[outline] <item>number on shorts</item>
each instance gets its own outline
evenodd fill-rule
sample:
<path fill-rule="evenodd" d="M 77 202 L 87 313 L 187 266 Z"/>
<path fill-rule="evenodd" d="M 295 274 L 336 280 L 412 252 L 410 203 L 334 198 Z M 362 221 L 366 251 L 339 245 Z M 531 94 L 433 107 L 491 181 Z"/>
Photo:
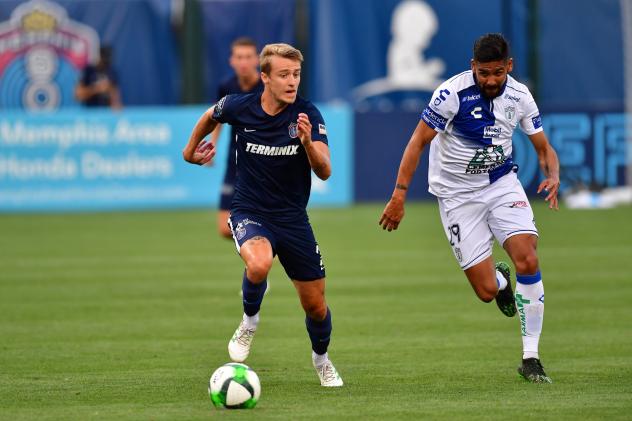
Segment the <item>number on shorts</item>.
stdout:
<path fill-rule="evenodd" d="M 449 225 L 448 229 L 450 233 L 450 242 L 451 246 L 455 246 L 455 237 L 458 243 L 460 243 L 461 239 L 460 234 L 460 229 L 459 224 L 454 224 L 450 226 Z"/>

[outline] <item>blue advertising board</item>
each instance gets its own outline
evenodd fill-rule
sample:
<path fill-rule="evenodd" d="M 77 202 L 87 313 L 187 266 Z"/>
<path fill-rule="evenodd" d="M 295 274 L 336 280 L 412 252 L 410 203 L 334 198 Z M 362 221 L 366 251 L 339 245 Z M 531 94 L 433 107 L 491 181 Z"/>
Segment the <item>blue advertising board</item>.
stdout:
<path fill-rule="evenodd" d="M 360 107 L 383 109 L 387 107 L 399 106 L 405 109 L 413 109 L 426 101 L 439 84 L 451 76 L 469 68 L 474 40 L 486 32 L 499 32 L 503 30 L 503 2 L 499 0 L 486 0 L 484 8 L 480 3 L 457 0 L 311 0 L 309 4 L 310 32 L 309 59 L 306 64 L 309 71 L 309 96 L 316 101 L 348 101 Z M 521 66 L 523 61 L 521 56 L 518 62 Z M 524 51 L 519 48 L 515 53 Z"/>
<path fill-rule="evenodd" d="M 213 102 L 218 100 L 217 96 L 218 84 L 235 73 L 229 66 L 229 60 L 232 42 L 239 37 L 250 37 L 257 45 L 259 51 L 265 45 L 271 43 L 285 43 L 294 44 L 296 0 L 199 0 L 202 23 L 204 52 L 203 59 L 205 79 L 204 98 L 205 102 Z"/>
<path fill-rule="evenodd" d="M 624 185 L 626 166 L 630 156 L 626 142 L 632 132 L 632 123 L 621 113 L 545 113 L 542 119 L 545 132 L 558 155 L 561 167 L 560 176 L 562 193 L 573 187 L 612 187 Z M 398 111 L 388 113 L 373 111 L 357 114 L 355 121 L 354 176 L 356 201 L 383 201 L 388 199 L 392 191 L 403 151 L 419 119 L 419 113 Z M 537 156 L 529 138 L 517 129 L 513 137 L 513 160 L 519 167 L 518 176 L 528 194 L 535 195 L 542 176 Z M 423 155 L 410 188 L 409 199 L 426 199 L 434 197 L 427 192 L 428 147 Z"/>
<path fill-rule="evenodd" d="M 226 162 L 228 129 L 223 131 L 214 165 L 208 168 L 187 164 L 182 158 L 181 152 L 194 125 L 205 108 L 199 107 L 177 108 L 130 108 L 118 113 L 107 110 L 69 110 L 52 113 L 27 113 L 16 111 L 3 112 L 0 116 L 0 212 L 136 209 L 158 207 L 204 207 L 217 205 Z M 352 199 L 351 168 L 351 111 L 344 107 L 320 107 L 328 127 L 334 175 L 326 182 L 314 182 L 310 205 L 336 206 L 349 204 Z"/>

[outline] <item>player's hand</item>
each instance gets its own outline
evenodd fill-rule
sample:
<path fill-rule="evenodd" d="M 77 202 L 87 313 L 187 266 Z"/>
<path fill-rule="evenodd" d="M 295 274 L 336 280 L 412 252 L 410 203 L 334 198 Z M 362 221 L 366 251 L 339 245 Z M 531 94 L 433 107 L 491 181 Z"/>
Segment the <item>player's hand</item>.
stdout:
<path fill-rule="evenodd" d="M 212 165 L 212 160 L 216 153 L 215 148 L 213 143 L 209 141 L 204 140 L 199 143 L 195 150 L 191 159 L 189 162 L 199 165 Z"/>
<path fill-rule="evenodd" d="M 379 222 L 383 229 L 389 231 L 396 230 L 404 216 L 405 212 L 404 207 L 404 202 L 401 198 L 392 197 L 390 201 L 387 204 L 383 212 Z"/>
<path fill-rule="evenodd" d="M 545 191 L 547 194 L 545 201 L 549 202 L 549 208 L 557 210 L 559 209 L 558 204 L 558 193 L 560 185 L 560 180 L 555 177 L 550 177 L 541 182 L 539 186 L 537 192 L 538 193 Z"/>
<path fill-rule="evenodd" d="M 99 94 L 103 94 L 107 93 L 110 89 L 111 85 L 108 79 L 103 79 L 101 80 L 100 80 L 94 84 L 94 88 L 95 92 Z"/>
<path fill-rule="evenodd" d="M 312 126 L 306 113 L 300 113 L 298 116 L 297 122 L 298 136 L 303 146 L 305 147 L 309 146 L 312 142 L 311 136 Z"/>

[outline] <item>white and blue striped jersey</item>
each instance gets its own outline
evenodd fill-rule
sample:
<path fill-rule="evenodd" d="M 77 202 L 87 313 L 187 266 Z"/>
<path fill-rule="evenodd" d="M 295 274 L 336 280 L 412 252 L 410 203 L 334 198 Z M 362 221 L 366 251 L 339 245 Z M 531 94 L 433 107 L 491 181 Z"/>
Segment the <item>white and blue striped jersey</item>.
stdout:
<path fill-rule="evenodd" d="M 451 197 L 466 192 L 474 191 L 489 185 L 508 173 L 515 167 L 512 158 L 512 134 L 518 123 L 525 134 L 531 135 L 543 130 L 537 105 L 527 87 L 509 76 L 499 95 L 492 99 L 486 98 L 479 89 L 472 71 L 466 71 L 451 78 L 437 88 L 429 104 L 423 111 L 421 119 L 439 133 L 430 145 L 428 184 L 429 192 L 438 197 Z"/>

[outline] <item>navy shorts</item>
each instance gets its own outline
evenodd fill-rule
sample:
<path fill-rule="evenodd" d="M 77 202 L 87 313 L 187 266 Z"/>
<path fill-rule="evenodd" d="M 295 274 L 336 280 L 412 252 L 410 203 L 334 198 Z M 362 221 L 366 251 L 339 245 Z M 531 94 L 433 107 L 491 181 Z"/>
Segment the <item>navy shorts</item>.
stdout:
<path fill-rule="evenodd" d="M 241 212 L 231 212 L 229 223 L 238 252 L 243 244 L 248 240 L 256 236 L 263 236 L 272 244 L 273 254 L 278 256 L 280 262 L 284 268 L 287 275 L 290 279 L 300 281 L 309 281 L 324 278 L 325 272 L 322 257 L 311 227 L 308 221 L 287 223 L 276 222 L 260 216 L 240 211 Z"/>

